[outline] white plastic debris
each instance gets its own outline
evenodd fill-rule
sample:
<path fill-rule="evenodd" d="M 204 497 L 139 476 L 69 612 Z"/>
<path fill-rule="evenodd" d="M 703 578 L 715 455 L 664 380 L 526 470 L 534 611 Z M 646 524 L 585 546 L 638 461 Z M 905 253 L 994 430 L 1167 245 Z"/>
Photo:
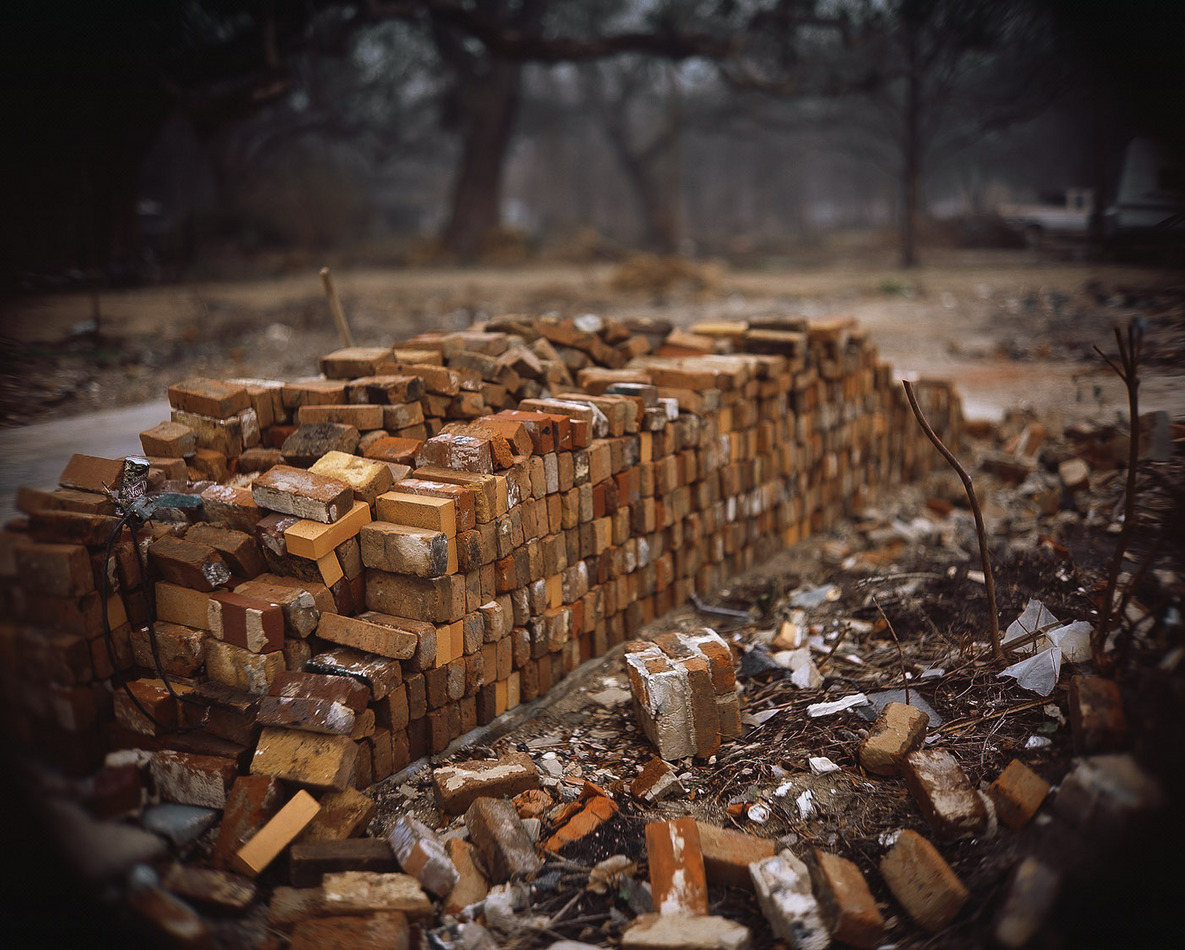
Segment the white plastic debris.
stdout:
<path fill-rule="evenodd" d="M 1025 749 L 1039 749 L 1049 747 L 1052 743 L 1048 737 L 1042 736 L 1031 736 L 1025 743 Z"/>
<path fill-rule="evenodd" d="M 1090 638 L 1092 627 L 1088 621 L 1075 621 L 1049 631 L 1046 636 L 1052 643 L 1059 647 L 1064 660 L 1074 663 L 1085 663 L 1091 660 Z"/>
<path fill-rule="evenodd" d="M 1042 602 L 1034 598 L 1030 600 L 1022 614 L 1007 628 L 1002 644 L 1006 651 L 1025 656 L 1034 656 L 1056 646 L 1060 650 L 1061 658 L 1071 663 L 1085 663 L 1091 660 L 1090 636 L 1092 628 L 1090 622 L 1078 621 L 1061 624 Z M 1019 641 L 1028 639 L 1024 644 Z"/>
<path fill-rule="evenodd" d="M 800 794 L 796 799 L 796 804 L 801 820 L 807 820 L 814 812 L 813 796 L 811 790 L 807 789 Z"/>
<path fill-rule="evenodd" d="M 999 677 L 1014 677 L 1022 688 L 1042 696 L 1048 696 L 1056 686 L 1060 674 L 1061 652 L 1059 648 L 1054 646 L 1035 656 L 1019 661 L 998 674 Z"/>
<path fill-rule="evenodd" d="M 809 717 L 814 718 L 829 715 L 849 709 L 865 705 L 869 702 L 867 696 L 861 692 L 836 701 L 812 704 L 807 707 L 807 713 Z"/>
<path fill-rule="evenodd" d="M 808 757 L 808 762 L 811 772 L 816 775 L 828 774 L 839 770 L 840 766 L 833 762 L 830 758 L 823 756 L 817 757 Z"/>
<path fill-rule="evenodd" d="M 771 813 L 769 807 L 760 801 L 749 806 L 747 810 L 747 815 L 750 820 L 758 824 L 762 824 L 768 821 Z"/>
<path fill-rule="evenodd" d="M 1030 637 L 1034 632 L 1044 627 L 1050 627 L 1057 624 L 1057 619 L 1039 599 L 1031 598 L 1020 616 L 1008 626 L 1002 644 L 1006 651 L 1019 652 L 1030 655 L 1039 651 L 1037 640 L 1033 640 L 1029 643 L 1015 648 L 1010 647 L 1010 643 Z"/>
<path fill-rule="evenodd" d="M 772 655 L 772 659 L 781 667 L 791 671 L 791 681 L 797 688 L 817 688 L 823 684 L 823 678 L 811 657 L 809 647 L 802 647 L 798 649 L 781 651 Z"/>

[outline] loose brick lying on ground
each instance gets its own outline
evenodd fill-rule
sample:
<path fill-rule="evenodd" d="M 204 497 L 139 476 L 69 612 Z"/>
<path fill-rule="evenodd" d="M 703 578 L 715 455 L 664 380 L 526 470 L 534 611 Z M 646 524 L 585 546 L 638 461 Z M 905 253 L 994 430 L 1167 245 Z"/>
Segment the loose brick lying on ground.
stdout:
<path fill-rule="evenodd" d="M 809 871 L 806 865 L 789 851 L 782 851 L 774 855 L 751 863 L 750 873 L 762 912 L 775 935 L 800 950 L 824 950 L 830 944 L 829 932 L 822 919 L 819 906 L 812 892 Z"/>
<path fill-rule="evenodd" d="M 437 805 L 444 813 L 456 815 L 465 813 L 476 798 L 484 796 L 494 798 L 513 797 L 524 791 L 541 787 L 539 774 L 529 755 L 521 752 L 513 752 L 494 760 L 475 760 L 456 762 L 436 768 L 433 772 L 433 787 Z"/>
<path fill-rule="evenodd" d="M 899 834 L 897 841 L 880 862 L 881 875 L 895 897 L 915 921 L 927 930 L 939 931 L 955 918 L 969 897 L 969 892 L 933 845 L 915 831 L 908 829 Z"/>
<path fill-rule="evenodd" d="M 854 863 L 836 855 L 814 848 L 811 871 L 816 895 L 833 939 L 852 946 L 871 949 L 877 947 L 884 938 L 884 919 L 861 871 Z"/>
<path fill-rule="evenodd" d="M 1071 678 L 1069 694 L 1069 714 L 1075 750 L 1078 754 L 1097 754 L 1121 751 L 1127 745 L 1127 727 L 1122 698 L 1117 684 L 1112 680 L 1097 676 L 1076 675 Z"/>
<path fill-rule="evenodd" d="M 697 823 L 693 818 L 680 818 L 669 821 L 653 821 L 646 824 L 645 833 L 652 897 L 655 910 L 662 915 L 681 914 L 706 917 L 709 911 L 706 873 Z"/>
<path fill-rule="evenodd" d="M 288 946 L 290 950 L 407 950 L 411 945 L 411 933 L 407 917 L 399 912 L 381 912 L 354 917 L 336 916 L 304 920 L 296 923 Z M 318 890 L 318 900 L 322 896 Z"/>
<path fill-rule="evenodd" d="M 529 837 L 513 805 L 505 799 L 478 797 L 465 812 L 465 824 L 473 843 L 481 853 L 492 882 L 499 883 L 534 873 L 544 864 L 536 854 Z"/>
<path fill-rule="evenodd" d="M 433 904 L 414 878 L 407 874 L 354 871 L 326 874 L 322 883 L 322 906 L 328 914 L 361 915 L 374 913 L 397 912 L 405 915 L 412 921 L 430 919 L 434 913 Z"/>
<path fill-rule="evenodd" d="M 904 759 L 903 772 L 906 784 L 922 812 L 938 836 L 947 839 L 972 836 L 980 832 L 987 825 L 987 812 L 982 800 L 956 759 L 948 751 L 937 749 L 911 751 Z"/>
<path fill-rule="evenodd" d="M 425 890 L 439 897 L 446 897 L 460 879 L 457 870 L 443 844 L 434 831 L 412 816 L 404 814 L 400 816 L 386 838 L 402 870 L 416 878 Z"/>
<path fill-rule="evenodd" d="M 732 829 L 723 828 L 702 822 L 697 822 L 702 855 L 708 883 L 752 888 L 752 879 L 748 868 L 751 863 L 774 855 L 777 849 L 776 842 Z"/>
<path fill-rule="evenodd" d="M 988 789 L 987 794 L 992 799 L 998 818 L 1011 828 L 1020 828 L 1033 817 L 1050 791 L 1050 785 L 1020 761 L 1014 758 Z"/>
<path fill-rule="evenodd" d="M 907 754 L 921 747 L 929 721 L 926 713 L 915 707 L 901 703 L 887 703 L 858 750 L 860 764 L 865 770 L 878 775 L 893 776 L 900 774 L 904 759 Z"/>
<path fill-rule="evenodd" d="M 1008 894 L 998 913 L 994 927 L 994 937 L 1000 946 L 1015 950 L 1029 945 L 1040 930 L 1060 893 L 1062 874 L 1031 854 L 1020 861 L 1013 874 Z"/>

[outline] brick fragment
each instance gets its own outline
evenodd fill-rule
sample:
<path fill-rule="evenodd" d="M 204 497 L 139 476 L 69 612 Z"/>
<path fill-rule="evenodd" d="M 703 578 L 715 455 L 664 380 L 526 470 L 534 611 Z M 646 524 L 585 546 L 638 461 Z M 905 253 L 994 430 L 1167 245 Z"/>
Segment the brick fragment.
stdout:
<path fill-rule="evenodd" d="M 697 822 L 701 849 L 708 883 L 751 888 L 753 882 L 748 868 L 752 862 L 773 856 L 777 849 L 775 841 L 731 829 L 722 828 L 703 822 Z"/>
<path fill-rule="evenodd" d="M 386 839 L 402 870 L 416 878 L 425 890 L 439 897 L 446 897 L 458 882 L 459 874 L 443 844 L 433 830 L 412 816 L 406 814 L 399 817 Z"/>
<path fill-rule="evenodd" d="M 313 788 L 342 790 L 353 782 L 356 748 L 354 743 L 346 736 L 328 736 L 271 727 L 262 730 L 251 764 L 251 774 L 267 774 Z"/>
<path fill-rule="evenodd" d="M 319 808 L 317 801 L 306 791 L 301 789 L 253 836 L 236 851 L 232 859 L 232 866 L 235 871 L 250 878 L 256 878 L 290 843 L 294 841 L 314 817 Z"/>
<path fill-rule="evenodd" d="M 308 841 L 345 839 L 364 834 L 377 809 L 375 801 L 363 792 L 351 787 L 340 790 L 323 793 L 320 799 L 321 809 L 306 830 L 302 840 Z"/>
<path fill-rule="evenodd" d="M 653 821 L 646 824 L 645 833 L 653 904 L 660 915 L 682 914 L 707 917 L 709 911 L 706 874 L 697 823 L 691 818 L 679 818 L 671 821 Z"/>
<path fill-rule="evenodd" d="M 884 937 L 885 921 L 861 871 L 854 863 L 836 855 L 814 848 L 811 871 L 817 897 L 832 937 L 843 943 L 870 950 L 880 945 Z"/>
<path fill-rule="evenodd" d="M 1099 676 L 1074 675 L 1071 679 L 1069 694 L 1069 713 L 1075 752 L 1083 756 L 1120 751 L 1127 746 L 1127 728 L 1122 697 L 1117 684 L 1113 681 Z"/>
<path fill-rule="evenodd" d="M 906 784 L 920 809 L 939 837 L 949 839 L 973 836 L 983 830 L 987 822 L 987 812 L 982 800 L 957 761 L 948 751 L 935 749 L 910 752 L 903 761 L 903 774 Z"/>
<path fill-rule="evenodd" d="M 237 763 L 232 759 L 203 755 L 196 755 L 165 749 L 152 754 L 151 772 L 159 795 L 165 801 L 221 810 L 225 808 L 237 773 Z"/>
<path fill-rule="evenodd" d="M 295 924 L 288 950 L 408 950 L 411 945 L 411 933 L 407 918 L 404 914 L 396 912 L 381 912 L 354 917 L 334 916 L 301 921 Z"/>
<path fill-rule="evenodd" d="M 479 797 L 473 801 L 465 813 L 465 823 L 472 842 L 482 855 L 492 882 L 499 883 L 534 873 L 544 864 L 536 854 L 530 839 L 513 805 L 505 799 Z"/>
<path fill-rule="evenodd" d="M 709 916 L 690 917 L 681 915 L 642 914 L 638 916 L 621 936 L 621 950 L 749 950 L 751 933 L 747 927 L 723 917 Z"/>
<path fill-rule="evenodd" d="M 433 904 L 415 879 L 408 874 L 350 871 L 327 874 L 322 881 L 323 907 L 328 914 L 353 915 L 395 912 L 405 914 L 410 920 L 428 920 L 434 916 Z"/>
<path fill-rule="evenodd" d="M 329 839 L 309 840 L 307 836 L 292 844 L 289 854 L 289 880 L 293 887 L 302 888 L 319 886 L 325 874 L 346 871 L 392 872 L 397 870 L 395 857 L 388 842 L 382 839 L 370 838 Z"/>
<path fill-rule="evenodd" d="M 524 791 L 541 787 L 540 777 L 529 755 L 515 751 L 495 760 L 474 760 L 454 763 L 436 768 L 433 773 L 433 786 L 437 805 L 444 813 L 456 815 L 465 813 L 476 798 L 484 796 L 494 798 L 513 797 Z"/>
<path fill-rule="evenodd" d="M 830 942 L 829 932 L 823 921 L 818 903 L 813 895 L 807 866 L 790 852 L 785 850 L 772 856 L 750 864 L 750 873 L 762 912 L 775 935 L 799 950 L 826 950 Z"/>
<path fill-rule="evenodd" d="M 252 486 L 252 496 L 259 507 L 322 523 L 331 524 L 341 519 L 353 509 L 354 501 L 352 488 L 342 482 L 290 466 L 285 465 L 274 467 L 256 479 Z"/>
<path fill-rule="evenodd" d="M 445 899 L 443 909 L 445 913 L 455 915 L 465 908 L 484 900 L 488 893 L 488 883 L 481 865 L 481 860 L 477 848 L 469 842 L 458 838 L 449 838 L 444 844 L 459 878 Z"/>
<path fill-rule="evenodd" d="M 187 901 L 201 908 L 218 913 L 240 915 L 246 912 L 256 899 L 257 889 L 254 883 L 248 879 L 224 870 L 192 867 L 175 863 L 164 875 L 162 883 L 168 890 Z"/>
<path fill-rule="evenodd" d="M 994 804 L 997 816 L 1008 826 L 1015 829 L 1023 826 L 1034 816 L 1049 793 L 1051 787 L 1048 783 L 1019 760 L 1013 759 L 986 791 Z"/>
<path fill-rule="evenodd" d="M 956 917 L 969 896 L 969 892 L 932 844 L 915 831 L 907 829 L 899 834 L 897 841 L 880 862 L 881 875 L 896 898 L 913 919 L 924 928 L 932 932 L 942 929 Z"/>
<path fill-rule="evenodd" d="M 677 778 L 675 770 L 661 758 L 656 757 L 650 760 L 630 785 L 631 794 L 635 797 L 651 803 L 687 793 Z"/>
<path fill-rule="evenodd" d="M 924 740 L 929 721 L 926 713 L 916 707 L 902 703 L 888 703 L 884 708 L 859 748 L 859 762 L 866 771 L 879 775 L 892 776 L 900 774 L 903 761 L 907 754 L 921 747 Z"/>

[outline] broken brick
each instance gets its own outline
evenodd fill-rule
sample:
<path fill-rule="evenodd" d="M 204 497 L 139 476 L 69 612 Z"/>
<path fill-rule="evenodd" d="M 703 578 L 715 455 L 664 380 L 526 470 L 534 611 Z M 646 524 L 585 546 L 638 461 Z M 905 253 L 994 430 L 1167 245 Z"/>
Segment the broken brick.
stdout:
<path fill-rule="evenodd" d="M 515 751 L 495 760 L 474 760 L 454 763 L 436 768 L 433 773 L 433 786 L 437 805 L 444 813 L 456 815 L 465 813 L 475 799 L 483 796 L 495 798 L 513 797 L 526 790 L 540 788 L 540 777 L 529 755 Z"/>
<path fill-rule="evenodd" d="M 1050 791 L 1050 785 L 1020 761 L 1013 759 L 986 792 L 993 802 L 997 815 L 1005 824 L 1014 829 L 1022 827 L 1033 817 Z"/>
<path fill-rule="evenodd" d="M 447 896 L 458 881 L 458 873 L 443 844 L 433 830 L 412 816 L 404 814 L 400 816 L 387 837 L 390 847 L 404 872 L 416 878 L 424 889 L 439 897 Z"/>
<path fill-rule="evenodd" d="M 534 873 L 544 864 L 536 854 L 530 839 L 513 805 L 505 799 L 479 797 L 473 801 L 465 813 L 465 824 L 472 842 L 482 855 L 492 882 L 499 883 Z"/>
<path fill-rule="evenodd" d="M 751 888 L 752 881 L 748 866 L 754 861 L 773 856 L 777 849 L 776 842 L 731 829 L 722 828 L 703 822 L 697 822 L 701 850 L 708 883 Z"/>
<path fill-rule="evenodd" d="M 811 870 L 819 903 L 833 938 L 843 943 L 870 950 L 880 945 L 884 938 L 885 922 L 863 875 L 854 863 L 836 855 L 814 848 Z"/>
<path fill-rule="evenodd" d="M 878 775 L 893 776 L 900 774 L 904 759 L 907 754 L 921 747 L 924 740 L 929 720 L 925 712 L 911 705 L 893 702 L 886 705 L 859 748 L 859 764 L 867 771 Z"/>
<path fill-rule="evenodd" d="M 782 852 L 750 864 L 750 872 L 761 909 L 774 934 L 790 945 L 801 950 L 825 950 L 829 943 L 829 932 L 822 919 L 820 908 L 812 892 L 809 872 L 806 865 L 789 851 Z"/>
<path fill-rule="evenodd" d="M 932 932 L 942 929 L 955 918 L 969 897 L 969 892 L 932 844 L 912 829 L 907 829 L 900 833 L 896 842 L 880 861 L 881 875 L 897 900 L 918 924 Z"/>
<path fill-rule="evenodd" d="M 694 819 L 685 817 L 667 821 L 653 821 L 646 824 L 645 833 L 653 904 L 660 915 L 681 914 L 705 916 L 709 913 L 706 874 L 697 824 Z"/>

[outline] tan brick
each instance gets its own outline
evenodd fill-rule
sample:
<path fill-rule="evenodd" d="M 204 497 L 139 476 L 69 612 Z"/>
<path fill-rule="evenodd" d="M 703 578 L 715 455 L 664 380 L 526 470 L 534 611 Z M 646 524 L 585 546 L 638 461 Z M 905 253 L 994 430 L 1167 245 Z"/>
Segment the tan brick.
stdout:
<path fill-rule="evenodd" d="M 457 574 L 428 578 L 421 578 L 368 569 L 366 573 L 366 605 L 369 609 L 393 615 L 410 615 L 416 618 L 438 623 L 452 623 L 461 619 L 466 612 L 466 602 L 464 578 Z"/>
<path fill-rule="evenodd" d="M 918 924 L 932 932 L 942 929 L 955 918 L 969 897 L 969 892 L 932 844 L 916 832 L 908 829 L 901 832 L 897 841 L 880 862 L 881 875 L 897 900 Z"/>
<path fill-rule="evenodd" d="M 237 764 L 234 759 L 204 755 L 198 755 L 167 749 L 154 753 L 151 766 L 154 783 L 162 800 L 176 803 L 220 810 L 225 808 L 237 773 Z"/>
<path fill-rule="evenodd" d="M 205 642 L 209 635 L 206 631 L 158 620 L 153 627 L 155 637 L 157 655 L 166 674 L 179 677 L 191 677 L 205 665 Z M 133 628 L 129 635 L 133 658 L 137 665 L 149 669 L 156 669 L 156 660 L 153 653 L 152 638 L 149 628 Z"/>
<path fill-rule="evenodd" d="M 484 900 L 488 893 L 488 883 L 481 867 L 478 849 L 470 842 L 454 837 L 447 840 L 445 844 L 449 856 L 458 875 L 458 880 L 445 899 L 443 907 L 445 913 L 456 915 L 464 908 Z"/>
<path fill-rule="evenodd" d="M 392 477 L 390 468 L 380 462 L 341 452 L 329 452 L 314 463 L 308 471 L 338 480 L 350 486 L 353 490 L 357 500 L 366 502 L 369 507 L 375 505 L 377 497 L 391 487 Z"/>
<path fill-rule="evenodd" d="M 297 408 L 296 419 L 301 426 L 325 423 L 351 426 L 360 432 L 384 428 L 384 407 L 377 405 L 308 405 Z"/>
<path fill-rule="evenodd" d="M 708 883 L 752 888 L 752 880 L 749 870 L 750 863 L 773 855 L 778 848 L 775 841 L 697 821 L 702 856 Z"/>
<path fill-rule="evenodd" d="M 812 876 L 817 897 L 833 938 L 843 943 L 870 950 L 880 945 L 884 937 L 884 919 L 861 871 L 854 863 L 836 855 L 815 848 L 813 852 Z"/>
<path fill-rule="evenodd" d="M 331 524 L 310 520 L 299 520 L 284 528 L 283 535 L 286 551 L 293 555 L 314 560 L 322 558 L 331 553 L 339 546 L 358 534 L 361 528 L 371 522 L 371 510 L 365 500 L 356 500 L 347 514 Z"/>
<path fill-rule="evenodd" d="M 211 638 L 206 644 L 206 659 L 207 673 L 210 678 L 239 690 L 260 695 L 266 694 L 275 678 L 286 668 L 282 652 L 254 653 L 241 647 Z"/>
<path fill-rule="evenodd" d="M 284 780 L 315 788 L 340 790 L 351 784 L 353 780 L 356 745 L 346 736 L 328 736 L 271 727 L 265 727 L 262 732 L 251 763 L 251 773 L 274 775 Z"/>
<path fill-rule="evenodd" d="M 253 409 L 247 408 L 231 416 L 223 419 L 175 409 L 171 413 L 171 421 L 189 427 L 194 433 L 198 453 L 204 449 L 218 453 L 229 458 L 237 458 L 243 450 L 259 444 L 260 434 L 258 419 Z"/>
<path fill-rule="evenodd" d="M 989 787 L 987 793 L 994 803 L 997 817 L 1013 829 L 1023 827 L 1036 813 L 1050 791 L 1050 785 L 1020 761 L 1015 758 Z"/>
<path fill-rule="evenodd" d="M 646 824 L 645 832 L 653 905 L 660 915 L 679 914 L 706 916 L 709 912 L 706 874 L 697 824 L 694 819 L 685 817 L 667 821 L 653 821 Z"/>
<path fill-rule="evenodd" d="M 640 914 L 621 936 L 621 950 L 747 950 L 750 946 L 750 933 L 747 927 L 722 917 Z"/>
<path fill-rule="evenodd" d="M 320 807 L 315 799 L 306 791 L 301 789 L 253 836 L 235 852 L 231 862 L 234 870 L 253 879 L 264 871 L 286 847 L 294 841 L 315 816 Z"/>
<path fill-rule="evenodd" d="M 911 751 L 905 758 L 902 771 L 905 782 L 920 809 L 939 837 L 949 839 L 973 836 L 983 830 L 987 822 L 986 807 L 956 759 L 944 750 L 932 749 Z"/>
<path fill-rule="evenodd" d="M 353 510 L 354 500 L 352 488 L 342 482 L 289 466 L 276 466 L 254 480 L 251 495 L 260 507 L 314 521 L 330 524 L 344 517 Z"/>
<path fill-rule="evenodd" d="M 409 659 L 413 656 L 426 629 L 435 634 L 435 627 L 422 621 L 408 621 L 385 614 L 371 611 L 354 618 L 332 614 L 324 615 L 318 628 L 318 636 L 325 640 L 394 659 Z"/>
<path fill-rule="evenodd" d="M 376 502 L 377 516 L 381 521 L 439 532 L 450 538 L 455 537 L 457 530 L 456 503 L 451 499 L 398 491 L 398 485 L 395 490 L 380 495 Z"/>
<path fill-rule="evenodd" d="M 425 890 L 439 897 L 447 897 L 460 878 L 444 845 L 434 831 L 413 816 L 405 814 L 399 817 L 387 837 L 390 847 L 404 872 L 416 878 Z"/>
<path fill-rule="evenodd" d="M 326 874 L 322 882 L 323 912 L 333 915 L 360 915 L 397 912 L 413 920 L 429 920 L 434 914 L 433 904 L 414 877 L 406 874 L 357 871 Z"/>
<path fill-rule="evenodd" d="M 929 721 L 926 713 L 915 707 L 902 703 L 889 703 L 884 708 L 859 749 L 859 762 L 864 769 L 877 775 L 892 776 L 900 774 L 904 758 L 908 753 L 920 748 L 924 740 Z"/>

